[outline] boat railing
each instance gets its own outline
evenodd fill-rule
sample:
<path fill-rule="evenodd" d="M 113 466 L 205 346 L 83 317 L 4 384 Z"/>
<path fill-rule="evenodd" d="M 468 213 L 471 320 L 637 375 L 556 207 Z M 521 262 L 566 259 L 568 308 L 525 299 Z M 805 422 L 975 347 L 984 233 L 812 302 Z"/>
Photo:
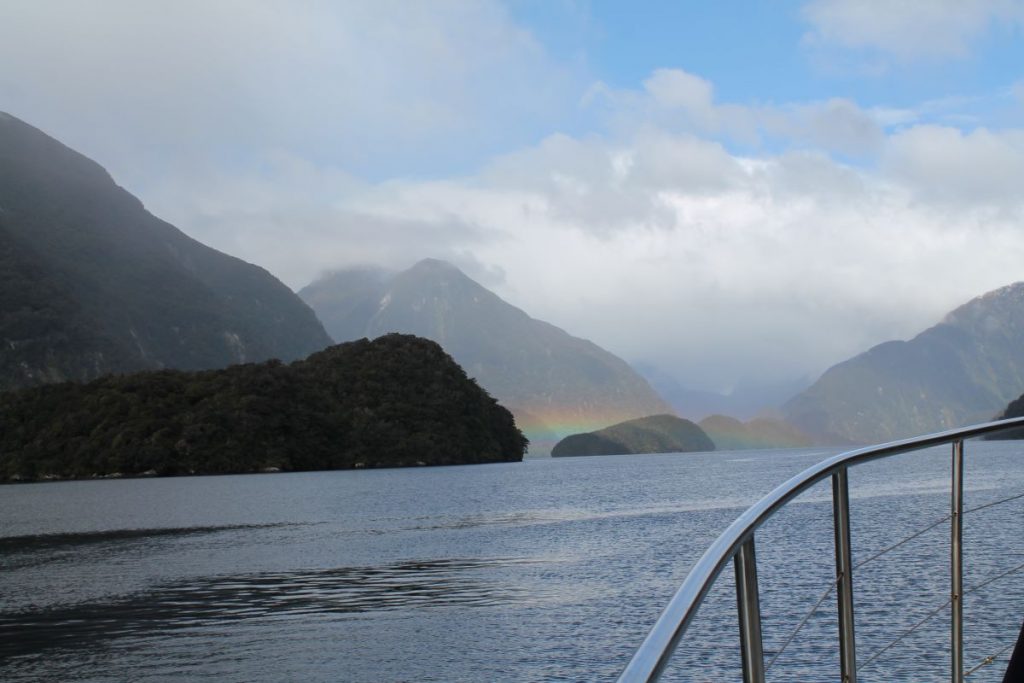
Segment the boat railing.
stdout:
<path fill-rule="evenodd" d="M 853 584 L 848 473 L 850 467 L 900 454 L 947 444 L 952 444 L 950 515 L 939 522 L 950 521 L 950 578 L 949 599 L 940 609 L 951 607 L 950 634 L 951 682 L 962 683 L 964 674 L 963 645 L 963 498 L 964 440 L 1024 426 L 1024 417 L 981 424 L 844 452 L 813 465 L 776 488 L 738 517 L 711 545 L 693 567 L 620 676 L 620 683 L 658 680 L 719 575 L 730 562 L 734 564 L 741 659 L 744 683 L 764 683 L 766 669 L 762 644 L 760 603 L 758 589 L 755 535 L 757 529 L 788 503 L 815 484 L 831 477 L 835 564 L 835 580 L 818 604 L 834 590 L 837 594 L 839 670 L 841 683 L 856 683 L 857 671 Z"/>

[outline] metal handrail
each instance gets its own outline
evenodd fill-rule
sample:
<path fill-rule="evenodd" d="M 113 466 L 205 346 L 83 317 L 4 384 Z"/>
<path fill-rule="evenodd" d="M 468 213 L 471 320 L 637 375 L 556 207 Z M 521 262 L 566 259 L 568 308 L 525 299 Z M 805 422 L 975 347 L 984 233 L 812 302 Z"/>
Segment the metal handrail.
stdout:
<path fill-rule="evenodd" d="M 791 478 L 768 494 L 738 517 L 711 545 L 693 567 L 620 676 L 619 683 L 633 683 L 658 679 L 715 581 L 730 560 L 734 561 L 744 681 L 748 683 L 764 683 L 764 669 L 754 536 L 757 529 L 780 509 L 801 493 L 828 477 L 832 478 L 839 627 L 841 682 L 856 683 L 856 668 L 849 514 L 848 469 L 866 462 L 949 443 L 953 444 L 951 508 L 951 642 L 953 683 L 961 683 L 963 667 L 962 624 L 962 564 L 963 440 L 1024 425 L 1024 418 L 1012 418 L 848 451 L 823 460 Z"/>

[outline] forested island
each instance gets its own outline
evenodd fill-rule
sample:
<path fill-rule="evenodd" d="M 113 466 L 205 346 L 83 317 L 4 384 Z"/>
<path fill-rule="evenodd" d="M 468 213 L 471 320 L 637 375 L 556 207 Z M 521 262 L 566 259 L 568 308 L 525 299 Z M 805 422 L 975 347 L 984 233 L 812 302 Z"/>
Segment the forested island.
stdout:
<path fill-rule="evenodd" d="M 0 481 L 144 475 L 158 476 L 483 463 L 521 460 L 527 445 L 511 414 L 472 380 L 435 342 L 408 335 L 394 334 L 337 345 L 290 364 L 274 361 L 196 372 L 169 370 L 107 376 L 84 384 L 67 382 L 0 394 Z"/>
<path fill-rule="evenodd" d="M 662 414 L 625 421 L 597 431 L 570 435 L 558 442 L 552 450 L 552 457 L 653 453 L 665 453 L 715 450 L 715 444 L 699 426 L 688 420 L 672 415 Z"/>

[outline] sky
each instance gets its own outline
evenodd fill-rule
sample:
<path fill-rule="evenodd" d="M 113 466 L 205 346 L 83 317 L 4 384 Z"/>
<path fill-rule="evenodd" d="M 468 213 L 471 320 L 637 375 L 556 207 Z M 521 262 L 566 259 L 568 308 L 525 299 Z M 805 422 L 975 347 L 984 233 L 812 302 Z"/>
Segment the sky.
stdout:
<path fill-rule="evenodd" d="M 210 246 L 260 265 L 297 290 L 327 270 L 370 263 L 401 269 L 424 257 L 446 258 L 511 303 L 636 363 L 657 367 L 689 388 L 728 392 L 740 382 L 783 382 L 814 377 L 829 366 L 885 340 L 910 338 L 974 296 L 1024 278 L 1024 0 L 759 0 L 729 2 L 572 0 L 383 0 L 365 1 L 187 0 L 153 4 L 134 0 L 0 0 L 0 109 L 27 121 L 101 163 L 154 213 Z"/>

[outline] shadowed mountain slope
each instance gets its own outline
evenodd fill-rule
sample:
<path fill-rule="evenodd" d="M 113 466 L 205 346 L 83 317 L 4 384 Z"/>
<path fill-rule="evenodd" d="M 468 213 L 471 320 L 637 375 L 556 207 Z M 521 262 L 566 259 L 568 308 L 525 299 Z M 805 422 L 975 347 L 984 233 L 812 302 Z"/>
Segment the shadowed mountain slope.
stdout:
<path fill-rule="evenodd" d="M 205 246 L 146 211 L 138 200 L 116 184 L 102 167 L 20 120 L 0 112 L 0 345 L 0 390 L 65 380 L 87 380 L 106 373 L 161 368 L 203 369 L 271 358 L 299 359 L 332 343 L 314 314 L 292 291 L 264 270 Z"/>

